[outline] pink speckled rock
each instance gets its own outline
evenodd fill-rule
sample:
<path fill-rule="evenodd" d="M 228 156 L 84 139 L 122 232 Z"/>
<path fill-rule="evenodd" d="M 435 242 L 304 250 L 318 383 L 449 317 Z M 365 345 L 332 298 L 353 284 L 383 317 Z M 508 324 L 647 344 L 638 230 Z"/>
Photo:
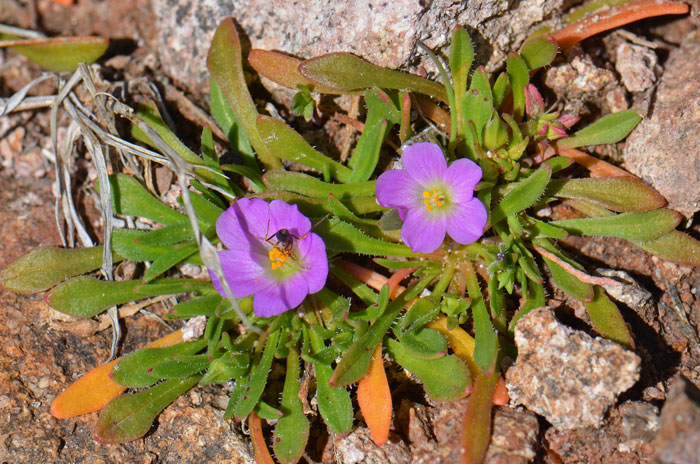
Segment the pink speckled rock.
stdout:
<path fill-rule="evenodd" d="M 427 2 L 422 0 L 354 0 L 342 1 L 312 0 L 241 0 L 231 1 L 209 0 L 152 0 L 153 10 L 157 12 L 158 43 L 157 48 L 164 71 L 182 85 L 196 91 L 203 90 L 208 82 L 205 59 L 211 38 L 221 19 L 231 16 L 238 22 L 254 47 L 282 51 L 305 58 L 335 51 L 349 51 L 380 65 L 392 68 L 404 68 L 410 65 L 425 64 L 429 70 L 433 65 L 417 52 L 416 43 L 420 40 L 431 48 L 444 49 L 449 42 L 452 30 L 458 24 L 466 27 L 475 43 L 481 60 L 487 60 L 491 68 L 501 62 L 509 51 L 517 49 L 528 34 L 551 18 L 556 18 L 564 0 L 524 0 L 516 3 L 516 7 L 509 9 L 508 2 L 493 0 L 466 2 L 451 0 L 436 0 Z"/>
<path fill-rule="evenodd" d="M 515 341 L 518 348 L 518 357 L 515 365 L 508 370 L 506 377 L 507 386 L 512 403 L 523 405 L 532 411 L 543 416 L 557 429 L 571 429 L 600 424 L 607 409 L 615 402 L 618 395 L 631 387 L 639 379 L 640 359 L 636 354 L 609 340 L 592 337 L 583 332 L 571 329 L 558 322 L 550 309 L 540 308 L 532 311 L 518 321 L 515 331 Z"/>

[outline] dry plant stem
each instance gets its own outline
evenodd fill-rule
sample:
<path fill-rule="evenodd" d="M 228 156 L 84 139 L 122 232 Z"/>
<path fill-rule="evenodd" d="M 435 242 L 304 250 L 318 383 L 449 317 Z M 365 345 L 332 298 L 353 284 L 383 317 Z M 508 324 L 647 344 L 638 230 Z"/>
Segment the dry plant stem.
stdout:
<path fill-rule="evenodd" d="M 680 2 L 653 0 L 640 0 L 627 3 L 619 7 L 596 13 L 578 21 L 553 34 L 553 36 L 561 50 L 565 50 L 577 43 L 593 35 L 646 18 L 672 14 L 683 14 L 688 13 L 689 9 L 688 5 Z"/>
<path fill-rule="evenodd" d="M 590 171 L 591 177 L 597 178 L 620 177 L 624 177 L 638 179 L 637 177 L 630 173 L 607 162 L 587 154 L 580 150 L 572 148 L 556 148 L 556 152 L 557 154 L 568 158 Z"/>
<path fill-rule="evenodd" d="M 568 272 L 583 282 L 595 285 L 601 285 L 618 286 L 623 284 L 611 278 L 594 276 L 589 275 L 562 260 L 554 254 L 538 246 L 533 245 L 533 248 L 544 257 L 553 261 L 563 268 Z"/>
<path fill-rule="evenodd" d="M 249 432 L 253 446 L 255 459 L 258 464 L 275 464 L 275 462 L 271 456 L 263 435 L 261 421 L 260 417 L 253 411 L 248 417 L 248 424 Z"/>

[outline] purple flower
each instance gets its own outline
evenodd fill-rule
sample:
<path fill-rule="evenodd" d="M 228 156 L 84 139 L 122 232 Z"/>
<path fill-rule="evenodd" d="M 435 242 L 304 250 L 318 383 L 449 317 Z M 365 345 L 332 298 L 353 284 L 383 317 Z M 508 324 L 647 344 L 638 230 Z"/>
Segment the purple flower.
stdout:
<path fill-rule="evenodd" d="M 461 244 L 469 244 L 481 237 L 487 220 L 487 213 L 483 204 L 473 196 L 474 188 L 482 176 L 482 170 L 477 164 L 467 159 L 459 159 L 448 166 L 439 145 L 425 142 L 415 144 L 406 148 L 402 155 L 403 170 L 390 170 L 380 175 L 376 184 L 377 202 L 383 206 L 398 209 L 399 215 L 404 222 L 401 232 L 402 239 L 414 252 L 429 253 L 440 247 L 447 233 L 452 239 Z"/>
<path fill-rule="evenodd" d="M 219 217 L 216 226 L 218 236 L 228 249 L 219 252 L 223 273 L 234 296 L 240 298 L 254 295 L 253 306 L 256 316 L 270 317 L 294 308 L 301 304 L 307 294 L 312 294 L 321 290 L 325 284 L 328 273 L 328 261 L 323 240 L 316 234 L 311 232 L 311 221 L 300 213 L 297 206 L 288 204 L 280 200 L 274 200 L 269 203 L 261 199 L 242 198 L 238 200 Z M 226 295 L 218 279 L 210 272 L 214 286 L 221 295 Z"/>

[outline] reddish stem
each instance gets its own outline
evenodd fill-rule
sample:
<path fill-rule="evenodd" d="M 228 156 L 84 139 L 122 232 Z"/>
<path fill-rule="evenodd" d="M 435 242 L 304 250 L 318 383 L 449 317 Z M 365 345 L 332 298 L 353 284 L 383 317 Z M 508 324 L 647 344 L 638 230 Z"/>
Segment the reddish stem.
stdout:
<path fill-rule="evenodd" d="M 574 23 L 557 32 L 553 36 L 561 50 L 565 50 L 577 43 L 593 35 L 646 18 L 671 14 L 684 14 L 689 12 L 688 4 L 674 1 L 648 0 L 640 0 L 627 3 L 619 7 L 593 14 Z"/>

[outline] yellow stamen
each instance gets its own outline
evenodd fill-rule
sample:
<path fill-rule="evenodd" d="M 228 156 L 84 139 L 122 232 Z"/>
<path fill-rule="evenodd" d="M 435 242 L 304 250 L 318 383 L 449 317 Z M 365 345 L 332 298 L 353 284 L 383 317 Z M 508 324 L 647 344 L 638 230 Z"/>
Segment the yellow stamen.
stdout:
<path fill-rule="evenodd" d="M 431 211 L 436 207 L 442 207 L 445 203 L 445 198 L 444 194 L 437 189 L 433 189 L 432 193 L 427 190 L 423 192 L 424 203 L 426 210 Z"/>
<path fill-rule="evenodd" d="M 270 249 L 268 255 L 271 262 L 271 268 L 274 270 L 278 269 L 282 267 L 289 257 L 285 252 L 281 250 L 277 247 L 272 247 L 274 248 Z"/>

